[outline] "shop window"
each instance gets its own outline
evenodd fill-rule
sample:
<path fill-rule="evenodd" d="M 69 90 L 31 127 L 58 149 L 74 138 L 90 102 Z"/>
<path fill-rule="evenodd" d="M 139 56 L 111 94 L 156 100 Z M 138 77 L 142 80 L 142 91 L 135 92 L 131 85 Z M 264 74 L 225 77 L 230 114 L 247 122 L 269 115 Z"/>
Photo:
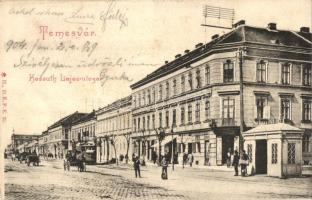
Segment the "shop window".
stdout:
<path fill-rule="evenodd" d="M 278 154 L 278 148 L 277 150 L 278 146 L 277 143 L 273 143 L 272 146 L 272 151 L 271 149 L 272 157 L 272 164 L 277 164 Z"/>
<path fill-rule="evenodd" d="M 288 164 L 295 164 L 295 152 L 296 154 L 295 147 L 295 143 L 288 143 Z"/>

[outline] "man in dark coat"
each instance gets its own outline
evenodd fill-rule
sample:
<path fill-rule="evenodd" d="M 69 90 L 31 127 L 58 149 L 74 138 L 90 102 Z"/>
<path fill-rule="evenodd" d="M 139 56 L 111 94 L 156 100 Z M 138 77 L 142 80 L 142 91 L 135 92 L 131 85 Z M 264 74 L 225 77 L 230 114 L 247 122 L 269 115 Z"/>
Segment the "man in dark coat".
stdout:
<path fill-rule="evenodd" d="M 232 165 L 234 166 L 235 172 L 235 176 L 238 176 L 238 171 L 239 159 L 239 155 L 236 149 L 234 153 L 233 161 Z"/>
<path fill-rule="evenodd" d="M 135 156 L 134 163 L 135 177 L 137 178 L 138 175 L 141 179 L 140 170 L 140 160 L 138 156 L 136 158 Z"/>

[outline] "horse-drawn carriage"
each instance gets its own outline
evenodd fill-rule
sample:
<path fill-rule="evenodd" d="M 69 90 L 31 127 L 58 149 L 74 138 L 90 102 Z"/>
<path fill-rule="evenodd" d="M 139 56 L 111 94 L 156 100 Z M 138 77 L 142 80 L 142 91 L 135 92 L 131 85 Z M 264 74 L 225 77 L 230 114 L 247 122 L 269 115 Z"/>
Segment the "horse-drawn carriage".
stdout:
<path fill-rule="evenodd" d="M 79 172 L 85 172 L 86 170 L 86 164 L 85 159 L 84 152 L 72 151 L 68 151 L 66 157 L 64 161 L 64 168 L 65 172 L 66 170 L 70 171 L 70 167 L 72 166 L 76 166 L 77 167 Z"/>
<path fill-rule="evenodd" d="M 27 154 L 27 152 L 23 152 L 19 154 L 18 157 L 19 162 L 22 163 L 24 160 L 26 164 L 27 161 L 28 152 Z"/>
<path fill-rule="evenodd" d="M 36 154 L 31 154 L 27 155 L 26 161 L 27 165 L 27 166 L 31 166 L 30 165 L 32 162 L 33 166 L 39 166 L 39 164 L 40 160 L 38 155 Z"/>

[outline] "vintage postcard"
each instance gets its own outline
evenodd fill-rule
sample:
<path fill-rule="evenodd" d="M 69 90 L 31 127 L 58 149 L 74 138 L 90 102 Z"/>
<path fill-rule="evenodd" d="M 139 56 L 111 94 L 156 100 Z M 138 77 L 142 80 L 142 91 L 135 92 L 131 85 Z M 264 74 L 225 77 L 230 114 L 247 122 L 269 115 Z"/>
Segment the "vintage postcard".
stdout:
<path fill-rule="evenodd" d="M 176 199 L 187 200 L 222 199 L 312 199 L 312 2 L 308 0 L 153 0 L 120 0 L 38 1 L 0 0 L 0 170 L 0 199 L 10 200 L 57 199 L 63 200 L 104 199 L 128 200 L 145 199 Z"/>

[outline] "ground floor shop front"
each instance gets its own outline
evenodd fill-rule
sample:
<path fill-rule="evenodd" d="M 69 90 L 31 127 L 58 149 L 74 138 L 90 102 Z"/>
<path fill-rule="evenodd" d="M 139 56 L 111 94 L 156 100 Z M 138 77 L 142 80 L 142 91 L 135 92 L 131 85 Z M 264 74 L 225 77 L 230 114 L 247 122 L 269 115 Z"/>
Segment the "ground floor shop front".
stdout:
<path fill-rule="evenodd" d="M 190 153 L 193 158 L 192 165 L 222 165 L 226 163 L 228 151 L 232 152 L 239 147 L 239 132 L 237 128 L 229 128 L 231 129 L 217 130 L 209 130 L 185 132 L 166 134 L 165 138 L 161 141 L 161 145 L 159 145 L 159 141 L 157 135 L 151 135 L 144 138 L 140 137 L 133 137 L 133 141 L 132 144 L 134 153 L 139 156 L 142 160 L 151 161 L 158 160 L 159 154 L 162 156 L 167 156 L 170 162 L 174 161 L 176 165 L 177 164 L 183 164 L 183 157 L 187 157 L 184 155 L 186 154 L 188 158 Z"/>

